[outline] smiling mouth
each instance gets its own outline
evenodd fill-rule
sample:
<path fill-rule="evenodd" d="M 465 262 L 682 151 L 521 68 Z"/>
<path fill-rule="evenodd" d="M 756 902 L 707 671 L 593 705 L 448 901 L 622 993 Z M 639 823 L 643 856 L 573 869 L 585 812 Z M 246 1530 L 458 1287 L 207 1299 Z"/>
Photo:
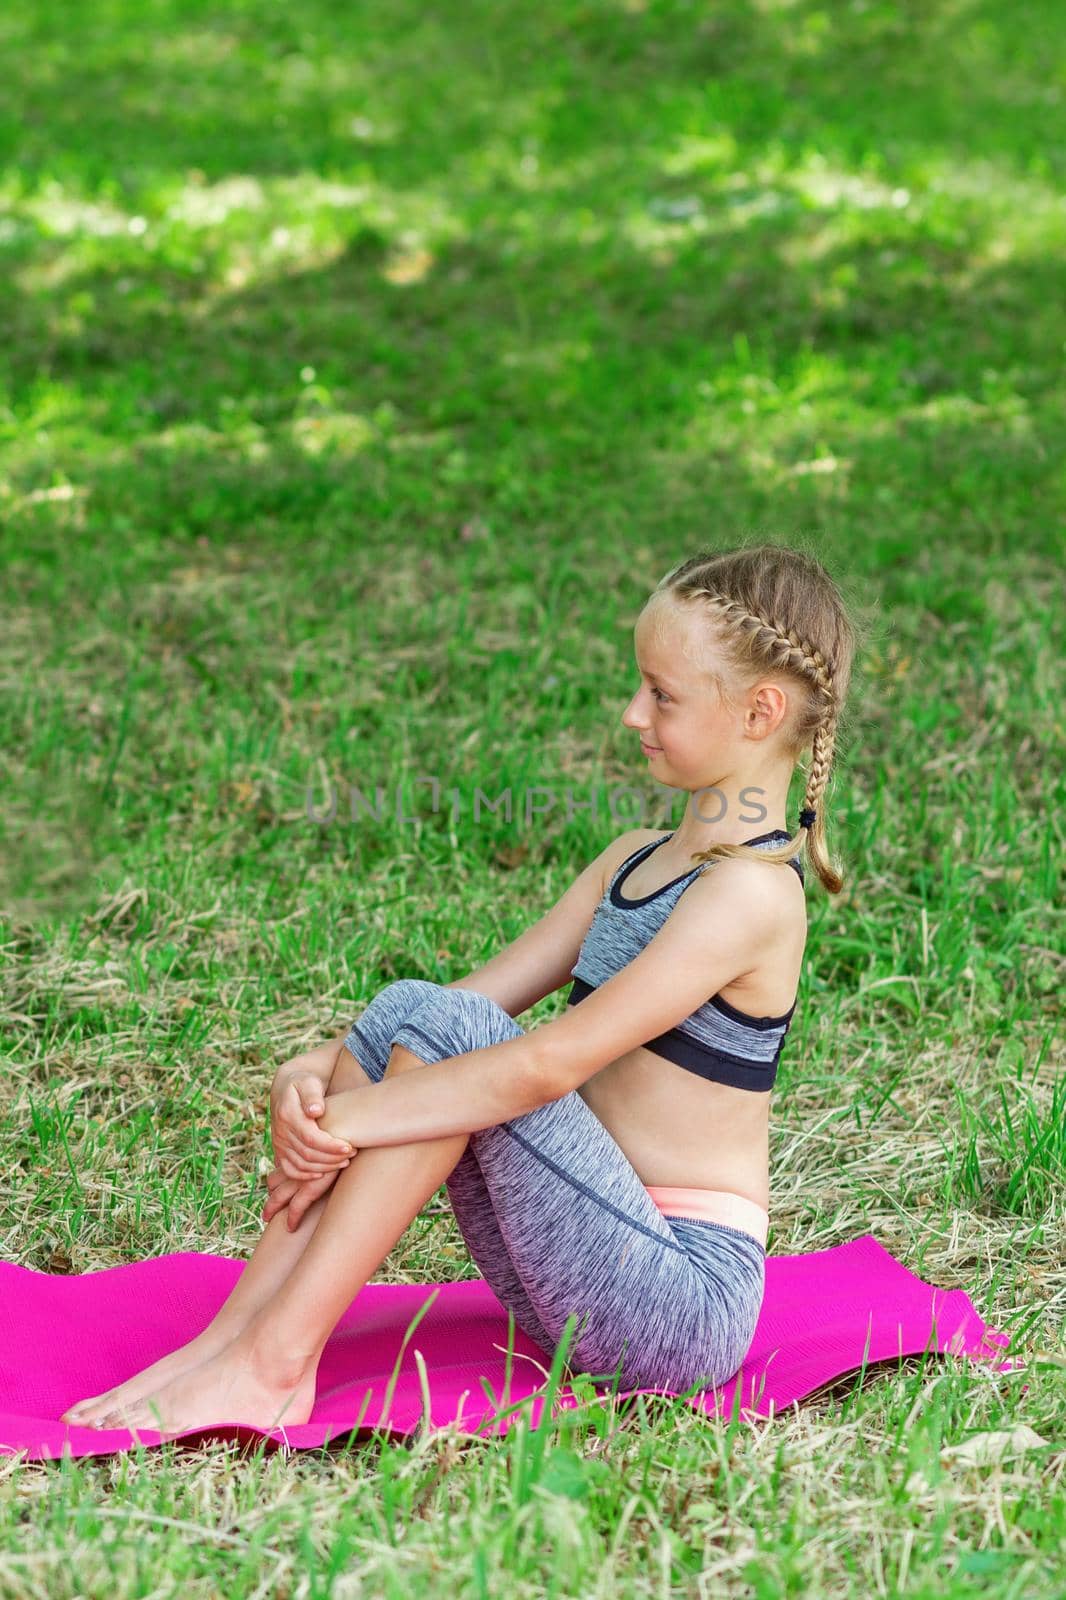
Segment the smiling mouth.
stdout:
<path fill-rule="evenodd" d="M 653 747 L 647 744 L 642 739 L 641 744 L 641 749 L 647 753 L 659 753 L 661 747 Z"/>

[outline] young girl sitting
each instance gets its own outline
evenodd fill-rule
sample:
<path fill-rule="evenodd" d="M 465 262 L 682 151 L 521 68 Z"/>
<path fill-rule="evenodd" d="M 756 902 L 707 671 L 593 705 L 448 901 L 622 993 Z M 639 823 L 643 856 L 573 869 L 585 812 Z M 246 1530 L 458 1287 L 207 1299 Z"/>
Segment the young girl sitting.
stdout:
<path fill-rule="evenodd" d="M 62 1419 L 80 1425 L 153 1429 L 168 1435 L 228 1421 L 268 1429 L 310 1418 L 319 1356 L 335 1325 L 442 1181 L 475 1264 L 496 1295 L 550 1361 L 570 1314 L 577 1315 L 568 1367 L 631 1388 L 693 1389 L 723 1384 L 738 1370 L 752 1340 L 764 1292 L 769 1195 L 768 1116 L 778 1062 L 794 1011 L 807 933 L 802 852 L 830 894 L 843 886 L 826 853 L 823 802 L 855 649 L 855 632 L 840 592 L 818 560 L 786 546 L 756 545 L 693 555 L 661 580 L 638 617 L 634 635 L 639 684 L 622 717 L 658 782 L 690 797 L 674 831 L 628 829 L 590 862 L 548 914 L 482 967 L 448 985 L 407 978 L 384 986 L 347 1033 L 281 1067 L 270 1094 L 275 1157 L 262 1237 L 228 1300 L 198 1338 L 115 1388 L 71 1407 Z M 526 1033 L 513 1019 L 572 979 L 564 1013 Z M 797 832 L 786 828 L 786 797 L 799 756 L 811 751 Z"/>

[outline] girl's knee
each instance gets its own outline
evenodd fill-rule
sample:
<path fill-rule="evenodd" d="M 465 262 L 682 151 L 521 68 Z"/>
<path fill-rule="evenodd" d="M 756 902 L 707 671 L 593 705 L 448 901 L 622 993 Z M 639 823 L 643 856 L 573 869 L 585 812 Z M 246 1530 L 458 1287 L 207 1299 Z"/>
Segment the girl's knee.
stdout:
<path fill-rule="evenodd" d="M 400 1041 L 409 1049 L 434 1060 L 462 1054 L 519 1036 L 523 1031 L 496 1002 L 474 991 L 438 988 L 424 1004 L 409 1011 L 391 1036 L 391 1043 Z"/>
<path fill-rule="evenodd" d="M 368 1075 L 377 1082 L 384 1074 L 393 1038 L 398 1028 L 413 1014 L 442 992 L 439 985 L 420 979 L 399 979 L 380 988 L 354 1023 L 345 1042 L 345 1047 L 361 1064 Z"/>
<path fill-rule="evenodd" d="M 454 1033 L 470 1041 L 465 1048 L 476 1048 L 522 1034 L 523 1030 L 498 1003 L 487 996 L 473 990 L 444 988 L 431 1003 L 428 1014 L 444 1021 Z"/>
<path fill-rule="evenodd" d="M 380 1022 L 386 1029 L 399 1017 L 404 1018 L 442 992 L 440 986 L 427 980 L 404 978 L 388 983 L 380 988 L 366 1007 L 359 1021 L 366 1031 L 372 1031 Z"/>

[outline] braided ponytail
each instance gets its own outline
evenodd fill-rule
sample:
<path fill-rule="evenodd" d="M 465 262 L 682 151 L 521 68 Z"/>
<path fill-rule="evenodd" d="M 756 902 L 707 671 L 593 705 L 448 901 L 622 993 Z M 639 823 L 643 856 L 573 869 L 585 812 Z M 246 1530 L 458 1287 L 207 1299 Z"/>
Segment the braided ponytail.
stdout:
<path fill-rule="evenodd" d="M 758 544 L 717 552 L 699 551 L 662 578 L 654 593 L 705 610 L 720 657 L 742 683 L 767 673 L 785 674 L 796 683 L 795 708 L 783 736 L 794 765 L 809 746 L 811 754 L 797 830 L 787 844 L 759 852 L 765 860 L 787 862 L 806 848 L 810 864 L 830 893 L 839 893 L 845 880 L 829 858 L 826 833 L 827 791 L 856 648 L 857 630 L 838 586 L 818 560 L 803 550 L 771 544 Z M 696 855 L 699 860 L 747 855 L 742 846 L 719 843 Z"/>

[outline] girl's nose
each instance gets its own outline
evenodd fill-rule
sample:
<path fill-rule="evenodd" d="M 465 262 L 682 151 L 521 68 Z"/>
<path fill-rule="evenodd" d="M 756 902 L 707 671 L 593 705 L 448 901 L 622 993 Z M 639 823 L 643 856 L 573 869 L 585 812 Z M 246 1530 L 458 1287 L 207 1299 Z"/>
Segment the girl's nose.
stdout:
<path fill-rule="evenodd" d="M 631 728 L 636 728 L 640 726 L 641 722 L 638 712 L 639 692 L 629 703 L 621 719 L 624 726 Z"/>

